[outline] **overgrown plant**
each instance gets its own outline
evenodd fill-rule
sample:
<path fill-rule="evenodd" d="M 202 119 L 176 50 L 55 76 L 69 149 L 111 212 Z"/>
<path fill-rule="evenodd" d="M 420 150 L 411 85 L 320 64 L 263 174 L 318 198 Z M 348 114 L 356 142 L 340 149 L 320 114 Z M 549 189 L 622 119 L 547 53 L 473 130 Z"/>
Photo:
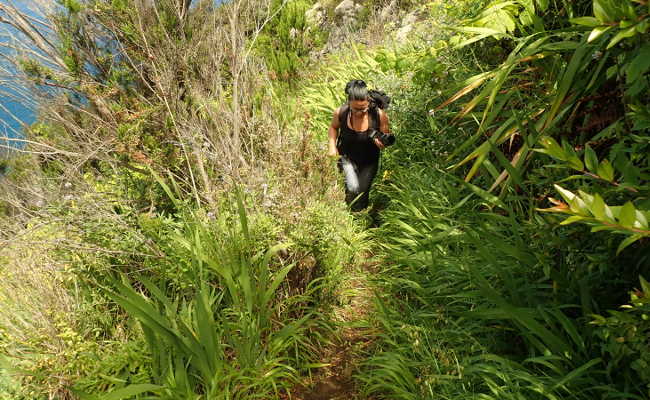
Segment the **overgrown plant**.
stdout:
<path fill-rule="evenodd" d="M 265 398 L 278 395 L 279 391 L 287 388 L 296 377 L 301 361 L 296 348 L 304 345 L 304 329 L 312 317 L 295 309 L 291 310 L 297 317 L 289 319 L 286 299 L 277 292 L 294 264 L 283 265 L 277 254 L 282 245 L 266 250 L 256 251 L 257 244 L 249 232 L 249 220 L 240 194 L 237 198 L 238 223 L 229 228 L 217 238 L 212 230 L 215 225 L 225 226 L 229 224 L 224 220 L 212 223 L 194 211 L 187 210 L 182 219 L 184 225 L 174 239 L 189 252 L 194 284 L 189 293 L 169 291 L 141 275 L 137 277 L 138 291 L 126 278 L 110 280 L 103 290 L 133 318 L 139 322 L 150 351 L 153 380 L 150 384 L 137 384 L 118 389 L 109 395 L 113 398 L 124 398 L 146 392 L 156 393 L 157 398 L 169 399 L 192 398 L 203 395 L 217 399 L 248 398 Z M 159 183 L 179 210 L 185 210 L 187 206 L 181 202 L 167 185 L 158 177 Z M 233 218 L 233 214 L 223 213 L 219 218 Z"/>
<path fill-rule="evenodd" d="M 485 172 L 483 180 L 491 192 L 500 186 L 502 197 L 516 189 L 531 191 L 531 179 L 540 179 L 529 172 L 537 163 L 535 155 L 541 151 L 565 162 L 564 166 L 580 171 L 583 175 L 577 175 L 582 189 L 591 196 L 599 193 L 607 201 L 629 200 L 627 209 L 638 207 L 640 220 L 630 222 L 629 239 L 622 244 L 621 249 L 644 236 L 644 216 L 648 209 L 645 199 L 648 192 L 648 165 L 643 155 L 647 153 L 647 128 L 642 110 L 647 106 L 648 62 L 646 41 L 648 25 L 647 6 L 642 2 L 617 2 L 593 0 L 593 16 L 576 15 L 572 6 L 565 4 L 565 15 L 574 17 L 565 21 L 561 29 L 545 30 L 543 18 L 534 15 L 535 8 L 516 2 L 496 2 L 485 10 L 472 26 L 463 30 L 474 34 L 460 46 L 491 37 L 504 40 L 505 34 L 515 34 L 515 26 L 520 26 L 519 37 L 509 36 L 514 48 L 499 67 L 469 78 L 462 89 L 438 107 L 443 108 L 475 90 L 481 89 L 456 115 L 455 120 L 468 117 L 475 119 L 478 127 L 476 132 L 453 152 L 450 159 L 465 155 L 452 166 L 456 168 L 472 163 L 464 178 L 468 182 L 476 177 L 481 169 Z M 545 11 L 549 2 L 536 2 Z M 614 180 L 614 168 L 622 174 Z M 495 18 L 504 13 L 510 13 L 508 18 Z M 507 24 L 497 29 L 489 24 Z M 541 91 L 531 91 L 532 87 L 542 87 Z M 581 214 L 569 221 L 580 221 Z M 564 145 L 556 143 L 561 136 Z M 581 158 L 588 162 L 586 170 Z M 515 12 L 523 13 L 517 20 Z"/>
<path fill-rule="evenodd" d="M 323 37 L 327 34 L 318 27 L 314 26 L 310 27 L 307 22 L 306 13 L 313 2 L 301 0 L 274 0 L 271 5 L 272 12 L 278 14 L 264 28 L 255 45 L 258 51 L 266 61 L 276 80 L 290 83 L 296 79 L 301 70 L 309 65 L 308 58 L 310 52 L 318 49 L 323 43 Z"/>
<path fill-rule="evenodd" d="M 507 215 L 476 211 L 499 199 L 483 191 L 469 192 L 447 173 L 433 172 L 423 167 L 395 172 L 394 184 L 383 188 L 394 200 L 384 214 L 385 222 L 377 233 L 383 239 L 386 261 L 392 262 L 378 279 L 378 322 L 384 330 L 375 352 L 359 376 L 369 394 L 400 399 L 476 398 L 518 398 L 553 399 L 567 397 L 582 398 L 627 396 L 642 399 L 647 381 L 621 383 L 618 375 L 635 376 L 637 370 L 605 373 L 607 363 L 617 363 L 608 352 L 610 338 L 603 342 L 590 323 L 598 303 L 595 291 L 586 286 L 599 273 L 573 269 L 575 265 L 588 265 L 589 251 L 586 241 L 568 249 L 564 237 L 569 231 L 539 232 L 537 224 L 519 223 L 504 203 L 500 203 Z M 626 318 L 628 332 L 646 326 L 640 321 Z M 640 357 L 637 349 L 629 357 Z M 614 264 L 612 253 L 607 263 Z M 604 317 L 596 317 L 604 325 Z"/>

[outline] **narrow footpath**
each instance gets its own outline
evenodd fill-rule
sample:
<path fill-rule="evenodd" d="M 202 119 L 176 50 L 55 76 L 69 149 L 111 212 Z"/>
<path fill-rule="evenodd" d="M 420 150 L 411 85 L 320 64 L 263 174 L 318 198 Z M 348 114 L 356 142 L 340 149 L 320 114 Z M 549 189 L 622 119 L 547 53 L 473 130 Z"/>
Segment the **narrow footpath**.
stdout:
<path fill-rule="evenodd" d="M 375 328 L 369 325 L 368 316 L 373 314 L 373 289 L 369 281 L 369 276 L 376 273 L 379 263 L 373 260 L 373 254 L 366 253 L 363 262 L 355 265 L 348 275 L 349 277 L 340 288 L 337 297 L 341 299 L 340 305 L 335 308 L 334 315 L 337 330 L 334 335 L 331 346 L 322 349 L 322 355 L 321 362 L 327 365 L 315 371 L 310 382 L 306 383 L 305 387 L 299 388 L 292 394 L 292 399 L 299 400 L 371 400 L 370 398 L 362 397 L 353 377 L 367 353 L 367 348 L 372 344 L 376 334 Z"/>

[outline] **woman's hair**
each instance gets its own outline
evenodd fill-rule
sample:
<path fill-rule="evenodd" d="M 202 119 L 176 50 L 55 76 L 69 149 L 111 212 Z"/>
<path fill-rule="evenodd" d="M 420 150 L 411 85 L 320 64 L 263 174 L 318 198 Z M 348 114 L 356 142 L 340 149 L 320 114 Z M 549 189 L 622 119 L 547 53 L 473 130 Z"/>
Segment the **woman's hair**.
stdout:
<path fill-rule="evenodd" d="M 347 83 L 345 88 L 345 92 L 347 96 L 347 101 L 364 100 L 368 100 L 369 95 L 366 83 L 362 80 L 352 80 Z"/>

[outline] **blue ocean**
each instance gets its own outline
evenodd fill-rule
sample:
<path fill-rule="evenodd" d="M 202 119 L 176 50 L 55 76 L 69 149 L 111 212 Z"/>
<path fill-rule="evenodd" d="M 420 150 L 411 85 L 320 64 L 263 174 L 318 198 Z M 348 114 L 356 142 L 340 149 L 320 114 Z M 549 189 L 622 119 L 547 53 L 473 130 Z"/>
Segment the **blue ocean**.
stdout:
<path fill-rule="evenodd" d="M 1 87 L 0 103 L 3 107 L 0 107 L 0 137 L 2 137 L 0 143 L 6 146 L 21 148 L 22 142 L 11 139 L 20 139 L 23 134 L 22 124 L 30 124 L 34 122 L 36 118 L 36 110 L 22 103 L 17 101 L 6 94 L 6 87 Z"/>
<path fill-rule="evenodd" d="M 0 56 L 0 66 L 2 69 L 2 74 L 0 82 L 0 155 L 9 148 L 18 148 L 22 147 L 22 143 L 19 139 L 23 138 L 23 128 L 24 124 L 28 125 L 33 123 L 36 118 L 36 111 L 34 103 L 34 99 L 26 98 L 26 95 L 17 93 L 16 86 L 20 86 L 19 81 L 16 77 L 16 68 L 6 59 L 13 59 L 15 56 L 13 50 L 6 45 L 12 42 L 11 36 L 20 41 L 21 36 L 17 34 L 16 30 L 6 23 L 0 24 Z M 18 8 L 23 11 L 29 10 L 25 3 L 21 1 L 13 2 L 10 0 L 0 0 L 1 4 L 13 3 Z M 28 12 L 33 16 L 38 16 L 33 12 Z"/>

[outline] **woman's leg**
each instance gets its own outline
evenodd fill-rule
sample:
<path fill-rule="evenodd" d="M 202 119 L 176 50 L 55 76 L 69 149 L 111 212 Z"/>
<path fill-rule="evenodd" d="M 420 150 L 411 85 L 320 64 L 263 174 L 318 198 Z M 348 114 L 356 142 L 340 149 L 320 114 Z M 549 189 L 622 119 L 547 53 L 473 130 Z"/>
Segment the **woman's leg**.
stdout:
<path fill-rule="evenodd" d="M 367 164 L 362 164 L 358 165 L 359 192 L 361 195 L 357 200 L 352 206 L 353 211 L 358 211 L 364 209 L 368 207 L 369 201 L 369 195 L 371 186 L 374 179 L 376 175 L 378 170 L 378 166 L 379 162 L 377 160 L 376 162 Z"/>
<path fill-rule="evenodd" d="M 342 157 L 339 161 L 339 166 L 344 175 L 345 181 L 345 185 L 346 203 L 351 206 L 352 211 L 359 211 L 367 207 L 369 202 L 369 193 L 372 182 L 378 170 L 378 161 L 373 163 L 365 164 L 359 164 L 346 157 Z"/>

